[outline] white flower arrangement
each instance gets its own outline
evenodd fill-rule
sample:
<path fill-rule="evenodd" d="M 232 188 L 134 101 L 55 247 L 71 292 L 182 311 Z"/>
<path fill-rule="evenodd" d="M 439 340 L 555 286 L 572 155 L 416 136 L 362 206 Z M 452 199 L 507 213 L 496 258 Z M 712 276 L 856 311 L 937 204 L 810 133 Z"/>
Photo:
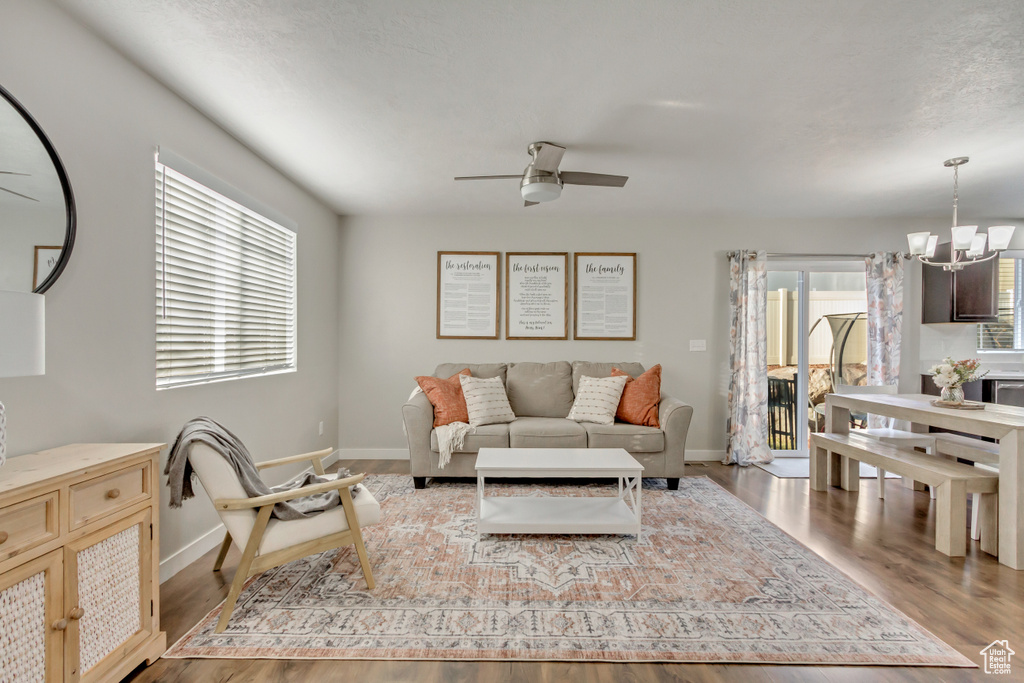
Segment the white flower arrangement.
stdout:
<path fill-rule="evenodd" d="M 932 366 L 929 371 L 937 388 L 953 388 L 958 387 L 965 383 L 980 379 L 986 375 L 988 371 L 979 371 L 979 359 L 968 359 L 954 362 L 949 356 L 943 362 Z"/>

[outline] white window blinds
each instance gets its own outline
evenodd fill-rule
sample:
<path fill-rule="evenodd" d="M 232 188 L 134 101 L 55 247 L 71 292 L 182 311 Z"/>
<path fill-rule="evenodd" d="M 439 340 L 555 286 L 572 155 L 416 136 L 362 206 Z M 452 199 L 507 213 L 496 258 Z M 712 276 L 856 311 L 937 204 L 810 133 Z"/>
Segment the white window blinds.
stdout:
<path fill-rule="evenodd" d="M 156 161 L 156 385 L 162 388 L 295 370 L 296 362 L 296 233 Z"/>

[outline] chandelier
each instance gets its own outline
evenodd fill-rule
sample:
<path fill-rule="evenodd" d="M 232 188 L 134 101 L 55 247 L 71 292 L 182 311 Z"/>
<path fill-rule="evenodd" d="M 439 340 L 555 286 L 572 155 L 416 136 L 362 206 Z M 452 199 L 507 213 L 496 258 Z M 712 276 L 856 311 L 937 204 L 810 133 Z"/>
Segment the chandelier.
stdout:
<path fill-rule="evenodd" d="M 1007 249 L 1015 227 L 1009 225 L 989 227 L 987 234 L 978 232 L 978 225 L 958 225 L 958 168 L 969 161 L 969 157 L 957 157 L 945 161 L 944 166 L 953 168 L 954 175 L 953 196 L 953 221 L 951 230 L 952 242 L 948 261 L 933 260 L 939 237 L 928 232 L 919 232 L 907 234 L 911 256 L 917 256 L 922 263 L 933 266 L 940 266 L 947 271 L 958 271 L 969 265 L 986 261 L 996 258 L 1002 250 Z M 989 250 L 986 255 L 986 244 Z"/>

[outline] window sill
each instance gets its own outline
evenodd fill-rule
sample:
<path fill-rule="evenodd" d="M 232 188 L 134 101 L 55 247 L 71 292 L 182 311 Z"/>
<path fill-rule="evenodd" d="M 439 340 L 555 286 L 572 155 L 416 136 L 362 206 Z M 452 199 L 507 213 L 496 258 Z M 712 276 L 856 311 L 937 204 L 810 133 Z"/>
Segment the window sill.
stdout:
<path fill-rule="evenodd" d="M 236 374 L 224 376 L 198 378 L 192 379 L 185 379 L 171 383 L 159 384 L 155 387 L 157 391 L 161 391 L 180 388 L 245 379 L 261 378 L 270 376 L 297 372 L 297 366 L 295 366 L 264 372 L 257 372 L 242 374 Z"/>

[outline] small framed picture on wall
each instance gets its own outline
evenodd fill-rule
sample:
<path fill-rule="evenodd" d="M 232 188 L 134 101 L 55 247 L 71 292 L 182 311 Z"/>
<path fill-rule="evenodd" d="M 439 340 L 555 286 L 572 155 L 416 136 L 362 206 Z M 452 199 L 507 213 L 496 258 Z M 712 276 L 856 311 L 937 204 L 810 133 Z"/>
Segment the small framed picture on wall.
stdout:
<path fill-rule="evenodd" d="M 441 339 L 499 339 L 500 252 L 452 251 L 438 251 L 437 256 L 437 317 L 436 338 Z"/>
<path fill-rule="evenodd" d="M 519 340 L 533 339 L 542 340 L 568 340 L 568 252 L 506 252 L 505 338 Z"/>
<path fill-rule="evenodd" d="M 632 341 L 636 339 L 636 253 L 580 253 L 574 254 L 574 340 L 625 340 Z"/>

